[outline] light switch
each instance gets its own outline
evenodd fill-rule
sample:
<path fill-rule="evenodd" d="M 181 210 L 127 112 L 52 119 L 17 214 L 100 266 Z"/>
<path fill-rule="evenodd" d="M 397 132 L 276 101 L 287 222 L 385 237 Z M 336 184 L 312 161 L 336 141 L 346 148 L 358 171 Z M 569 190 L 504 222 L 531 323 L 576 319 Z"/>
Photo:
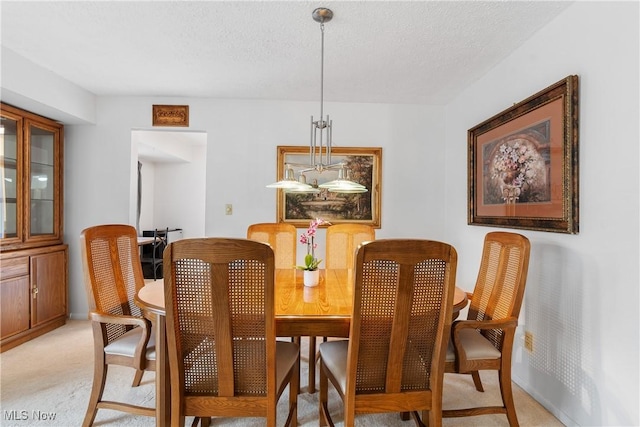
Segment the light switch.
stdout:
<path fill-rule="evenodd" d="M 232 204 L 226 204 L 225 207 L 225 214 L 228 215 L 232 215 L 233 213 L 233 209 Z"/>

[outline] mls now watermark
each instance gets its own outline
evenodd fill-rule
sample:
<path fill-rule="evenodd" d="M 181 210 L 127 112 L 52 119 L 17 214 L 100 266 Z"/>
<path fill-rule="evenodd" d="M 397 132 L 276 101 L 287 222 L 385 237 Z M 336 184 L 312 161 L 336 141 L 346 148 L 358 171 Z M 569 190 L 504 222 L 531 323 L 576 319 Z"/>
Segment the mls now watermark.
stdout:
<path fill-rule="evenodd" d="M 34 410 L 30 411 L 26 410 L 3 410 L 3 419 L 6 421 L 51 421 L 55 420 L 56 416 L 56 412 L 46 412 L 38 410 Z"/>

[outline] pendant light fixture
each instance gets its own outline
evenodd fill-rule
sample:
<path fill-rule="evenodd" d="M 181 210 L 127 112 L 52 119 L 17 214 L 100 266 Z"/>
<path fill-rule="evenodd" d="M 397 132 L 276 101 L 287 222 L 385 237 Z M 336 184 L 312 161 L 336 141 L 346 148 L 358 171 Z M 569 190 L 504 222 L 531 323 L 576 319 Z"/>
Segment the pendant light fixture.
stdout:
<path fill-rule="evenodd" d="M 277 188 L 282 189 L 286 192 L 301 193 L 317 193 L 321 190 L 306 183 L 306 172 L 314 171 L 321 173 L 326 170 L 338 170 L 338 179 L 319 185 L 320 188 L 326 189 L 331 192 L 352 193 L 362 193 L 368 191 L 366 187 L 350 180 L 349 171 L 344 162 L 332 163 L 331 157 L 332 141 L 332 122 L 328 115 L 323 120 L 324 82 L 324 24 L 333 18 L 333 12 L 327 8 L 318 8 L 313 11 L 312 16 L 315 21 L 320 23 L 321 35 L 321 59 L 320 82 L 320 115 L 318 121 L 311 117 L 311 137 L 309 151 L 309 163 L 305 164 L 293 163 L 286 163 L 284 169 L 284 178 L 276 183 L 267 185 L 268 188 Z M 295 178 L 294 168 L 301 168 L 297 171 L 299 175 L 298 179 Z"/>

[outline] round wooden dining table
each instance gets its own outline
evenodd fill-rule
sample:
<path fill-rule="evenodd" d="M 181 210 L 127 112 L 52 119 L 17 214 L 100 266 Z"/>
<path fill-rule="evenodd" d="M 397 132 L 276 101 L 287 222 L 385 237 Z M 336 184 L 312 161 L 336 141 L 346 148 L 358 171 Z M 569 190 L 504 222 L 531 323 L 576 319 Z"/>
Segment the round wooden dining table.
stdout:
<path fill-rule="evenodd" d="M 275 302 L 276 336 L 283 337 L 324 336 L 329 337 L 348 337 L 352 310 L 353 290 L 353 269 L 321 269 L 319 285 L 313 287 L 304 286 L 302 270 L 293 269 L 277 269 L 275 279 Z M 164 291 L 164 284 L 162 280 L 147 283 L 135 297 L 136 304 L 153 317 L 156 337 L 156 403 L 157 413 L 156 426 L 170 426 L 170 389 L 167 354 Z M 456 287 L 453 302 L 453 316 L 456 317 L 459 311 L 465 307 L 468 301 L 466 292 Z M 311 362 L 309 366 L 309 391 L 315 390 L 310 384 L 315 382 L 315 363 Z"/>

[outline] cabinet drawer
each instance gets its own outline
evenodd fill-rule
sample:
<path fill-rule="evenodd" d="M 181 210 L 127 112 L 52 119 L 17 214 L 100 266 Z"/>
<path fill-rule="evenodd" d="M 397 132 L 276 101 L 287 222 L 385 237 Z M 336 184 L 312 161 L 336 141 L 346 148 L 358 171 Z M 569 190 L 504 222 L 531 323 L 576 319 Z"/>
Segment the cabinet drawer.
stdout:
<path fill-rule="evenodd" d="M 16 258 L 12 258 L 3 260 L 0 267 L 0 278 L 3 280 L 16 277 L 27 275 L 29 274 L 29 257 L 20 257 Z"/>

